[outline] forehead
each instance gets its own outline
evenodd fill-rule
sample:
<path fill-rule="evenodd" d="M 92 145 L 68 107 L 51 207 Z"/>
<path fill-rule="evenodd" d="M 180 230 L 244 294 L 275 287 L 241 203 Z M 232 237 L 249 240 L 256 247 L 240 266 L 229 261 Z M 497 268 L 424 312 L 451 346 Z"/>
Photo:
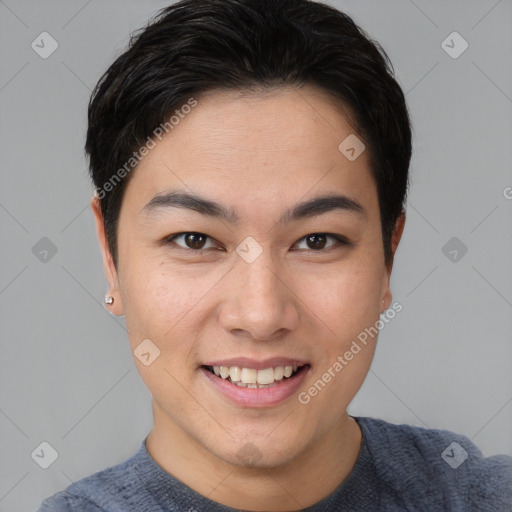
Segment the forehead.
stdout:
<path fill-rule="evenodd" d="M 186 115 L 182 113 L 177 124 L 139 163 L 125 192 L 125 201 L 136 204 L 139 210 L 156 195 L 178 187 L 189 192 L 212 197 L 243 210 L 249 201 L 261 205 L 284 201 L 288 197 L 298 198 L 337 191 L 353 197 L 370 207 L 376 200 L 376 188 L 370 172 L 368 155 L 366 149 L 354 160 L 350 160 L 340 149 L 340 143 L 356 135 L 341 105 L 326 94 L 312 86 L 305 86 L 300 89 L 282 88 L 263 93 L 232 91 L 215 91 L 196 97 L 197 105 Z"/>

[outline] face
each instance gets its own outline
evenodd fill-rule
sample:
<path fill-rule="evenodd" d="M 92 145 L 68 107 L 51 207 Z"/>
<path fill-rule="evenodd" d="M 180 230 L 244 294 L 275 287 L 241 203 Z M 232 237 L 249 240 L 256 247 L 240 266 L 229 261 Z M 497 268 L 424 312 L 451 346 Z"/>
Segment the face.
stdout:
<path fill-rule="evenodd" d="M 337 147 L 353 131 L 339 106 L 314 87 L 308 85 L 299 90 L 282 89 L 263 94 L 217 91 L 197 98 L 197 106 L 141 160 L 126 188 L 118 226 L 118 266 L 115 270 L 107 250 L 97 200 L 92 201 L 104 254 L 105 267 L 115 301 L 111 312 L 125 316 L 132 353 L 145 346 L 145 363 L 134 357 L 134 361 L 154 400 L 155 431 L 179 432 L 181 438 L 221 461 L 237 465 L 249 462 L 259 467 L 283 466 L 309 451 L 347 418 L 346 408 L 362 384 L 372 361 L 376 338 L 352 351 L 352 359 L 344 356 L 365 329 L 375 325 L 381 311 L 390 306 L 389 273 L 384 261 L 378 198 L 366 151 L 351 161 Z"/>

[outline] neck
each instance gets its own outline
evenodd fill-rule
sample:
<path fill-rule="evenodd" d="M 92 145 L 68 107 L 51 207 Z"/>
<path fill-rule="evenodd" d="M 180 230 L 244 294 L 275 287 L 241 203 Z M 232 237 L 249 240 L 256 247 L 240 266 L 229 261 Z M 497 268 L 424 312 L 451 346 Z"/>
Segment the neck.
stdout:
<path fill-rule="evenodd" d="M 305 449 L 291 461 L 284 465 L 270 468 L 246 467 L 230 464 L 218 458 L 193 439 L 153 404 L 155 426 L 147 438 L 146 447 L 152 458 L 167 472 L 204 497 L 233 508 L 256 511 L 271 510 L 276 512 L 300 510 L 313 505 L 328 496 L 345 480 L 352 470 L 357 460 L 362 440 L 361 430 L 355 421 L 346 414 L 329 432 L 318 441 Z"/>

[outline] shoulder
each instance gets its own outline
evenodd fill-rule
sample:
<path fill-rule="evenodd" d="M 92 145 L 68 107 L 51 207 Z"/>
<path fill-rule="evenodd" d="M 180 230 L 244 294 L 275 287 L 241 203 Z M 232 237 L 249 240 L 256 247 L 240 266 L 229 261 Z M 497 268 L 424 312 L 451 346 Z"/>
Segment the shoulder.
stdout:
<path fill-rule="evenodd" d="M 470 501 L 473 506 L 475 511 L 483 512 L 489 510 L 488 506 L 489 502 L 494 504 L 493 510 L 500 511 L 508 511 L 512 510 L 512 458 L 505 455 L 495 455 L 482 460 L 470 484 Z"/>
<path fill-rule="evenodd" d="M 134 470 L 144 452 L 142 444 L 137 453 L 120 464 L 112 466 L 74 482 L 65 489 L 44 500 L 36 512 L 73 512 L 77 511 L 96 512 L 104 511 L 106 506 L 122 501 L 131 505 L 140 499 L 144 499 L 143 494 L 144 490 Z"/>
<path fill-rule="evenodd" d="M 465 436 L 448 430 L 427 428 L 406 424 L 394 424 L 381 419 L 366 417 L 357 418 L 363 432 L 377 456 L 381 455 L 379 448 L 383 447 L 387 451 L 386 458 L 391 455 L 406 460 L 410 459 L 423 458 L 436 464 L 444 460 L 451 468 L 458 462 L 466 458 L 464 452 L 474 457 L 481 458 L 482 454 L 478 447 Z M 456 460 L 450 463 L 451 452 L 453 448 L 453 456 Z M 450 449 L 445 455 L 444 452 L 450 445 Z"/>
<path fill-rule="evenodd" d="M 442 429 L 432 429 L 405 424 L 393 424 L 380 419 L 363 417 L 356 419 L 360 425 L 373 461 L 374 470 L 380 479 L 396 490 L 404 495 L 411 494 L 428 496 L 437 503 L 471 507 L 476 511 L 492 509 L 498 511 L 512 510 L 512 457 L 505 455 L 499 455 L 486 458 L 475 444 L 466 436 Z"/>
<path fill-rule="evenodd" d="M 39 507 L 36 512 L 75 512 L 79 511 L 96 512 L 104 512 L 104 509 L 100 508 L 97 504 L 82 496 L 73 495 L 68 492 L 69 488 L 64 491 L 59 492 L 51 497 L 44 500 Z"/>

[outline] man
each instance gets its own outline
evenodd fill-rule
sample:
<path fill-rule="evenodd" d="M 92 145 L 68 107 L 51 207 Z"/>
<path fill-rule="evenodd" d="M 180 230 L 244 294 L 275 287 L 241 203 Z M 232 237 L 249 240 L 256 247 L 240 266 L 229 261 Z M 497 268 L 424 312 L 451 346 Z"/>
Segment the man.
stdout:
<path fill-rule="evenodd" d="M 385 53 L 344 14 L 323 4 L 301 0 L 185 0 L 167 8 L 138 36 L 102 77 L 91 99 L 86 147 L 96 193 L 91 202 L 110 289 L 105 301 L 112 314 L 124 315 L 136 366 L 153 397 L 154 426 L 136 454 L 123 463 L 76 482 L 41 505 L 40 511 L 220 511 L 236 509 L 258 511 L 511 510 L 512 459 L 503 455 L 485 459 L 475 445 L 459 434 L 348 416 L 346 409 L 363 383 L 372 362 L 381 314 L 401 309 L 393 300 L 389 284 L 394 256 L 403 231 L 412 133 L 403 93 L 391 73 Z M 445 450 L 458 464 L 448 464 L 442 454 Z"/>

